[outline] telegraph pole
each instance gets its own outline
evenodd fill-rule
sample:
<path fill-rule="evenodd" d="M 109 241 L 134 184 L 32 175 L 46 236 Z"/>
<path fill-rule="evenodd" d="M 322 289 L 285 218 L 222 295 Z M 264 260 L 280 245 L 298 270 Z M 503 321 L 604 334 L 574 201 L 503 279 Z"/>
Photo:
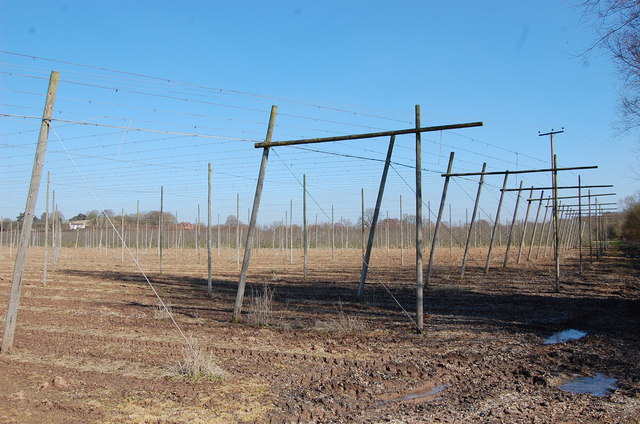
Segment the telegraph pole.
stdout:
<path fill-rule="evenodd" d="M 559 248 L 559 234 L 558 221 L 557 206 L 558 200 L 557 177 L 557 169 L 556 156 L 554 150 L 554 135 L 565 132 L 563 127 L 561 130 L 557 131 L 552 130 L 546 133 L 539 133 L 538 136 L 550 136 L 551 155 L 552 175 L 553 199 L 553 204 L 552 213 L 554 232 L 554 245 L 555 267 L 555 291 L 560 292 L 560 271 Z"/>

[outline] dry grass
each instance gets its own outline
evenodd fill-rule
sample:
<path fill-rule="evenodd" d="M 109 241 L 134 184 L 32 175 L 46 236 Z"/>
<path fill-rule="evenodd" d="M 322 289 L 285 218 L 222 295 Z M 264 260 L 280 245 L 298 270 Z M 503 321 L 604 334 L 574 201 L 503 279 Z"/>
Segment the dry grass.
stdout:
<path fill-rule="evenodd" d="M 205 378 L 211 380 L 217 380 L 222 379 L 226 375 L 224 371 L 216 362 L 215 358 L 208 352 L 201 348 L 195 340 L 191 338 L 190 342 L 191 346 L 184 346 L 181 360 L 179 361 L 170 368 L 170 372 L 175 376 L 190 379 L 198 379 Z"/>
<path fill-rule="evenodd" d="M 316 321 L 315 328 L 322 331 L 339 332 L 355 332 L 364 330 L 366 326 L 362 319 L 356 314 L 349 314 L 344 311 L 342 302 L 338 302 L 336 306 L 337 314 L 337 318 L 333 319 Z"/>
<path fill-rule="evenodd" d="M 280 326 L 280 320 L 274 317 L 273 308 L 274 289 L 265 284 L 262 286 L 262 290 L 252 288 L 251 293 L 247 317 L 247 324 L 254 326 Z"/>

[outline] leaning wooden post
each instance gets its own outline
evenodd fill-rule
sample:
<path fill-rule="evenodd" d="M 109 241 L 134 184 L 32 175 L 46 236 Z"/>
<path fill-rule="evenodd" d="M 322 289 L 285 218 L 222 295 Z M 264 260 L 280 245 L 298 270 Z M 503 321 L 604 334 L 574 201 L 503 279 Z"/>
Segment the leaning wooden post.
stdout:
<path fill-rule="evenodd" d="M 358 291 L 358 298 L 362 301 L 364 290 L 364 285 L 366 280 L 370 258 L 374 240 L 376 228 L 383 197 L 389 167 L 395 140 L 395 136 L 391 136 L 387 154 L 384 166 L 373 215 L 368 239 L 362 267 Z"/>
<path fill-rule="evenodd" d="M 467 239 L 466 239 L 461 268 L 461 278 L 463 278 L 465 273 L 466 264 L 468 255 L 468 251 L 472 233 L 474 229 L 474 225 L 475 219 L 477 212 L 482 188 L 484 181 L 484 174 L 486 170 L 486 162 L 483 164 L 478 186 L 477 192 L 471 219 L 470 223 L 469 223 Z"/>
<path fill-rule="evenodd" d="M 516 200 L 512 221 L 508 235 L 505 253 L 503 264 L 503 268 L 507 266 L 508 262 L 508 257 L 511 244 L 513 236 L 513 231 L 517 218 L 517 214 L 521 197 L 523 182 L 521 179 Z"/>
<path fill-rule="evenodd" d="M 207 292 L 209 297 L 213 296 L 212 295 L 212 248 L 211 231 L 212 209 L 212 189 L 211 182 L 212 172 L 211 163 L 208 163 L 208 170 L 207 174 L 208 180 L 208 188 L 207 229 L 206 233 L 207 251 Z M 218 223 L 218 241 L 219 239 L 219 221 Z"/>
<path fill-rule="evenodd" d="M 423 280 L 423 267 L 422 246 L 423 242 L 422 225 L 422 171 L 421 134 L 418 130 L 416 133 L 416 222 L 416 299 L 416 322 L 417 330 L 420 334 L 423 330 L 424 324 L 424 306 L 423 293 L 424 289 Z M 420 127 L 420 105 L 415 105 L 415 121 L 416 129 Z"/>
<path fill-rule="evenodd" d="M 307 263 L 308 245 L 307 222 L 306 188 L 306 174 L 303 174 L 303 274 L 305 281 L 307 278 Z"/>
<path fill-rule="evenodd" d="M 488 273 L 490 266 L 491 254 L 493 246 L 493 243 L 496 231 L 499 221 L 501 208 L 508 179 L 509 171 L 506 170 L 500 197 L 493 228 L 491 234 L 489 246 L 487 256 L 485 267 L 485 273 Z"/>
<path fill-rule="evenodd" d="M 521 240 L 518 253 L 517 262 L 515 263 L 519 264 L 521 259 L 522 252 L 524 245 L 526 237 L 528 225 L 528 219 L 532 201 L 531 199 L 534 191 L 532 186 L 529 193 L 529 198 L 527 201 L 527 207 L 526 209 Z"/>
<path fill-rule="evenodd" d="M 254 199 L 253 205 L 246 241 L 242 267 L 240 277 L 232 321 L 239 322 L 241 318 L 242 307 L 246 283 L 247 273 L 250 260 L 253 239 L 259 208 L 261 195 L 268 161 L 269 151 L 268 145 L 263 148 L 263 152 Z M 265 143 L 271 142 L 274 125 L 277 112 L 277 106 L 273 105 L 271 110 Z"/>
<path fill-rule="evenodd" d="M 49 201 L 50 179 L 50 171 L 47 174 L 47 187 L 46 196 L 45 219 L 45 229 L 44 252 L 43 275 L 43 286 L 46 286 L 47 282 L 48 243 L 49 223 Z M 1 245 L 1 239 L 0 242 Z"/>
<path fill-rule="evenodd" d="M 538 206 L 534 223 L 533 231 L 527 257 L 527 260 L 530 261 L 531 257 L 531 255 L 537 231 L 538 222 L 540 214 L 544 192 L 545 191 L 541 191 L 540 198 L 538 202 Z"/>
<path fill-rule="evenodd" d="M 5 323 L 1 348 L 1 352 L 10 353 L 12 349 L 17 320 L 23 276 L 30 236 L 44 162 L 49 130 L 59 77 L 59 72 L 52 71 L 50 77 L 37 146 L 32 170 L 32 174 L 23 219 L 23 224 L 18 243 L 16 258 L 8 306 L 5 316 Z"/>
<path fill-rule="evenodd" d="M 441 201 L 435 226 L 433 233 L 432 239 L 432 243 L 431 247 L 426 275 L 426 282 L 425 284 L 428 288 L 433 267 L 433 262 L 435 254 L 436 247 L 438 240 L 439 229 L 446 202 L 446 198 L 450 177 L 453 162 L 454 158 L 454 152 L 450 152 L 450 156 L 442 194 Z"/>

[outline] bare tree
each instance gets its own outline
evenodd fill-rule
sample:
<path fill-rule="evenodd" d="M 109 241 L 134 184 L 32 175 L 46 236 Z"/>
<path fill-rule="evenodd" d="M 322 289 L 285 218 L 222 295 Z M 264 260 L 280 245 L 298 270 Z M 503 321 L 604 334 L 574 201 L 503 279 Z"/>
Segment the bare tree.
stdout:
<path fill-rule="evenodd" d="M 593 23 L 598 33 L 598 39 L 584 54 L 588 54 L 596 48 L 603 48 L 611 53 L 619 73 L 622 78 L 623 86 L 620 92 L 620 120 L 621 128 L 624 132 L 640 129 L 640 0 L 584 0 L 580 3 L 586 10 L 588 19 Z"/>

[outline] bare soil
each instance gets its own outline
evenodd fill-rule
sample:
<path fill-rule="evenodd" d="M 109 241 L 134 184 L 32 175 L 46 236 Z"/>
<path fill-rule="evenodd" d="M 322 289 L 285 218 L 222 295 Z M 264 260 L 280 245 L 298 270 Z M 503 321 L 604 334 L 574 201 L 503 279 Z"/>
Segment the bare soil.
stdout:
<path fill-rule="evenodd" d="M 63 249 L 58 265 L 49 267 L 47 286 L 42 283 L 42 249 L 30 249 L 13 353 L 0 355 L 0 423 L 297 423 L 429 423 L 433 422 L 534 423 L 640 423 L 640 271 L 638 253 L 610 248 L 599 261 L 586 261 L 583 275 L 577 273 L 577 252 L 564 252 L 561 292 L 555 294 L 553 267 L 548 257 L 501 268 L 501 251 L 495 251 L 493 269 L 484 274 L 484 251 L 474 250 L 464 280 L 459 275 L 460 251 L 441 250 L 425 298 L 425 333 L 417 334 L 412 320 L 415 314 L 415 270 L 412 253 L 405 251 L 402 266 L 399 250 L 378 250 L 372 260 L 364 303 L 354 299 L 360 271 L 358 250 L 310 251 L 308 279 L 303 279 L 301 254 L 297 251 L 292 264 L 286 251 L 258 250 L 253 257 L 245 303 L 245 323 L 230 323 L 239 273 L 235 250 L 214 251 L 213 299 L 207 297 L 206 252 L 165 250 L 161 275 L 155 251 L 140 251 L 140 264 L 185 335 L 225 371 L 224 377 L 185 378 L 174 371 L 186 343 L 130 258 L 121 263 L 121 250 Z M 598 372 L 617 379 L 616 388 L 606 395 L 572 394 L 558 387 L 576 376 L 593 376 Z M 4 317 L 13 267 L 9 249 L 3 246 L 0 262 L 0 314 Z M 586 331 L 587 337 L 559 344 L 542 344 L 552 333 L 567 329 Z M 272 297 L 260 303 L 266 285 Z"/>

